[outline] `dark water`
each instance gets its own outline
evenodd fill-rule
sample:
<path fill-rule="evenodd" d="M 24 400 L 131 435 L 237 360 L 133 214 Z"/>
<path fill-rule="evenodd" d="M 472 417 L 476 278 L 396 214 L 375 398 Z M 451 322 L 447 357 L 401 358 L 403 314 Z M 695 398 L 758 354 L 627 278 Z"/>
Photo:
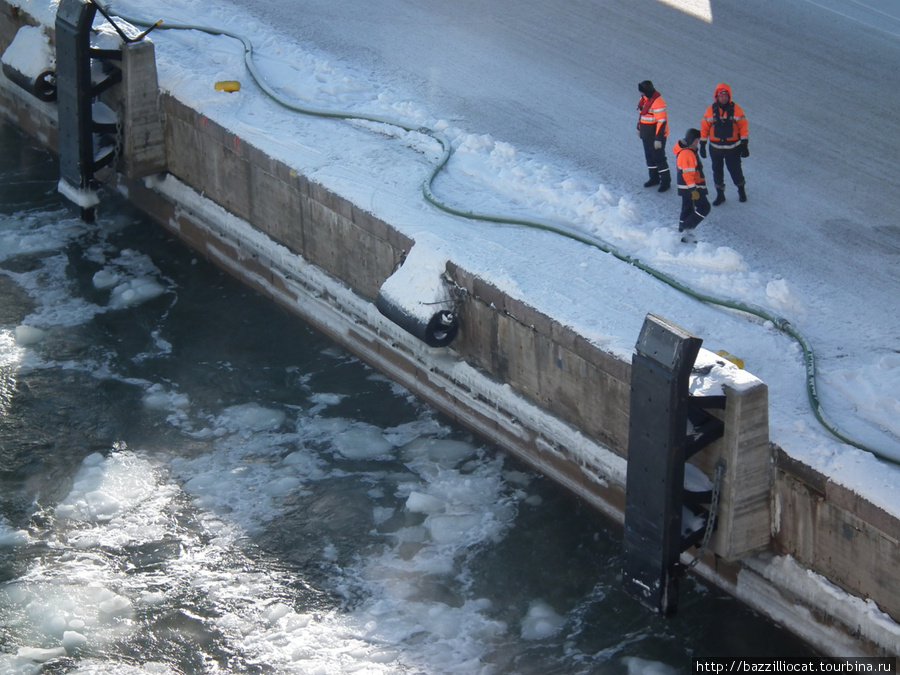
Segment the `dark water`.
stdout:
<path fill-rule="evenodd" d="M 682 584 L 678 617 L 667 620 L 650 615 L 619 590 L 620 534 L 615 527 L 555 486 L 453 424 L 266 299 L 246 289 L 164 233 L 114 194 L 105 195 L 96 224 L 86 225 L 66 211 L 56 196 L 56 161 L 5 125 L 0 140 L 0 673 L 656 673 L 688 672 L 691 656 L 811 656 L 797 639 L 715 590 L 688 578 Z"/>

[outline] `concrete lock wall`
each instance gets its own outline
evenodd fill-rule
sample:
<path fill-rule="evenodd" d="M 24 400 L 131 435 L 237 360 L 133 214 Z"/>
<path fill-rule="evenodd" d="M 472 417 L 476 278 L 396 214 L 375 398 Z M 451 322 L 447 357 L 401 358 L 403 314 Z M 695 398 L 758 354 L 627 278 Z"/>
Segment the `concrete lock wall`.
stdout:
<path fill-rule="evenodd" d="M 527 299 L 510 296 L 450 260 L 444 272 L 456 295 L 461 332 L 450 348 L 431 349 L 383 317 L 373 306 L 380 289 L 408 256 L 416 241 L 340 195 L 330 192 L 170 95 L 157 95 L 151 48 L 142 47 L 122 62 L 128 72 L 122 86 L 110 93 L 115 109 L 124 110 L 127 136 L 117 184 L 130 200 L 181 239 L 252 287 L 279 302 L 454 419 L 535 467 L 619 523 L 623 522 L 631 366 L 528 304 Z M 713 412 L 725 422 L 725 436 L 690 460 L 710 477 L 718 460 L 726 464 L 717 528 L 697 572 L 782 622 L 803 635 L 836 654 L 896 654 L 900 636 L 891 620 L 900 621 L 900 524 L 895 518 L 790 457 L 789 453 L 768 443 L 768 388 L 761 383 L 725 388 L 727 408 Z M 58 148 L 56 109 L 0 77 L 0 112 L 50 149 Z M 21 24 L 37 22 L 0 0 L 0 50 L 5 50 Z M 821 599 L 822 588 L 832 585 L 851 594 L 842 611 Z M 884 621 L 867 621 L 868 599 L 887 615 Z M 784 575 L 785 560 L 775 554 L 786 554 L 801 574 Z M 205 196 L 204 200 L 181 198 L 187 188 Z"/>
<path fill-rule="evenodd" d="M 167 153 L 169 172 L 371 301 L 415 243 L 384 222 L 308 180 L 200 114 L 170 97 L 164 97 L 166 145 L 179 151 Z M 452 349 L 459 357 L 510 387 L 623 458 L 627 449 L 631 367 L 519 300 L 498 291 L 451 262 L 446 271 L 454 285 L 463 292 L 458 310 L 463 328 Z M 764 384 L 755 387 L 729 391 L 727 436 L 704 454 L 712 458 L 727 457 L 731 485 L 722 503 L 714 551 L 732 561 L 769 545 L 769 487 L 767 408 Z M 609 493 L 610 476 L 593 463 L 591 455 L 560 446 L 558 440 L 532 430 L 526 438 L 515 440 L 506 435 L 501 443 L 534 466 L 580 486 L 577 491 L 595 502 L 594 491 Z M 623 487 L 617 477 L 613 479 L 617 492 Z M 424 381 L 414 389 L 421 390 L 431 385 Z M 457 400 L 453 406 L 466 406 L 465 400 Z M 732 513 L 741 526 L 733 527 Z"/>

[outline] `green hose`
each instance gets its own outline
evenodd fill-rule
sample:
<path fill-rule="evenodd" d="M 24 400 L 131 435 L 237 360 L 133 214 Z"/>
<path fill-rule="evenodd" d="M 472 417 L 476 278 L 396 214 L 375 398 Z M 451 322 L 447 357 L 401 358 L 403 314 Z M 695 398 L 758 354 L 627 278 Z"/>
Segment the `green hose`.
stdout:
<path fill-rule="evenodd" d="M 716 297 L 696 290 L 640 260 L 618 250 L 606 242 L 571 228 L 537 219 L 518 218 L 483 213 L 457 208 L 440 200 L 432 190 L 433 182 L 447 164 L 452 154 L 451 142 L 442 134 L 431 129 L 380 116 L 299 106 L 285 99 L 267 83 L 255 65 L 252 44 L 246 37 L 226 30 L 197 25 L 147 21 L 119 14 L 121 18 L 135 26 L 165 30 L 193 30 L 216 36 L 225 36 L 239 41 L 244 46 L 244 61 L 249 74 L 262 91 L 274 101 L 288 110 L 306 115 L 332 119 L 365 121 L 383 124 L 411 132 L 417 132 L 437 140 L 443 152 L 421 185 L 423 198 L 441 211 L 468 219 L 494 223 L 515 225 L 547 231 L 569 238 L 613 255 L 618 259 L 632 265 L 677 290 L 704 303 L 742 312 L 770 322 L 778 329 L 795 340 L 803 351 L 806 373 L 806 387 L 809 404 L 817 421 L 837 439 L 851 446 L 871 453 L 883 461 L 900 466 L 900 460 L 884 452 L 852 439 L 827 419 L 818 396 L 815 355 L 807 339 L 784 318 L 775 316 L 764 309 L 750 304 Z M 99 7 L 97 0 L 91 0 Z"/>

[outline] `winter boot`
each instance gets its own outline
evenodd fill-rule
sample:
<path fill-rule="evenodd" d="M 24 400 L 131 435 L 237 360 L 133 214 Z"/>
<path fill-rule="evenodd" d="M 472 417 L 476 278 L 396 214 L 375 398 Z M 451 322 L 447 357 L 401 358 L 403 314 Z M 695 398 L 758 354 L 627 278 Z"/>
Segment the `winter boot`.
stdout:
<path fill-rule="evenodd" d="M 745 187 L 742 185 L 737 187 L 738 191 L 739 199 L 740 202 L 746 202 L 747 200 L 747 196 L 745 191 Z"/>
<path fill-rule="evenodd" d="M 714 201 L 712 203 L 714 207 L 720 205 L 726 201 L 726 198 L 724 193 L 724 189 L 717 188 L 717 195 Z"/>
<path fill-rule="evenodd" d="M 671 181 L 667 172 L 664 178 L 662 176 L 660 185 L 657 192 L 663 193 L 670 189 Z"/>
<path fill-rule="evenodd" d="M 660 183 L 660 179 L 658 171 L 652 168 L 649 172 L 649 180 L 644 183 L 644 187 L 652 187 L 657 185 Z"/>

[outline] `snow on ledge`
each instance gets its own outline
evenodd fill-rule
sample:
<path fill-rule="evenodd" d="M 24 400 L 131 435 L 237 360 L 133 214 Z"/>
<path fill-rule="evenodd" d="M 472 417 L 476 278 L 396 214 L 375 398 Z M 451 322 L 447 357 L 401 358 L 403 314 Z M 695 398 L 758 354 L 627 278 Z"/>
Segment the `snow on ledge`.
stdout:
<path fill-rule="evenodd" d="M 850 633 L 880 646 L 900 645 L 900 625 L 880 609 L 873 600 L 860 598 L 843 590 L 824 577 L 800 565 L 791 555 L 763 554 L 743 560 L 746 567 L 772 584 L 803 600 L 812 608 L 842 623 Z M 759 595 L 752 592 L 752 583 L 744 570 L 739 575 L 737 585 L 740 596 Z M 849 655 L 850 645 L 836 645 L 832 635 L 827 642 L 818 646 L 828 651 L 841 649 L 843 655 Z M 815 623 L 815 619 L 810 619 L 810 623 Z"/>

